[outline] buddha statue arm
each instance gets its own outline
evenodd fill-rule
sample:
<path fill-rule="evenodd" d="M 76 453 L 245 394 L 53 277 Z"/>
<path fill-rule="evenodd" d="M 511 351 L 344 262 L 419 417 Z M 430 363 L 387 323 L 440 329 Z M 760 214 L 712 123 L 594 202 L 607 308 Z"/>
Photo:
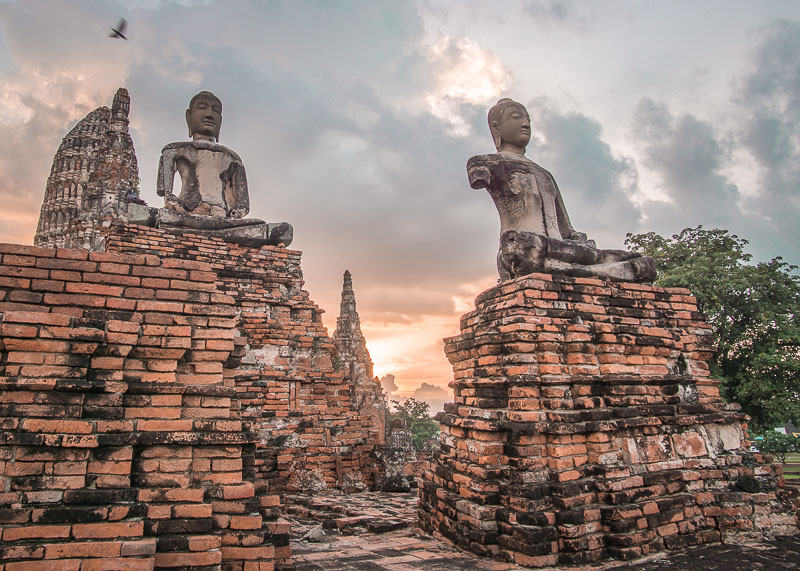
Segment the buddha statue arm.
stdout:
<path fill-rule="evenodd" d="M 570 221 L 563 199 L 554 177 L 548 173 L 555 189 L 555 204 L 559 231 L 562 237 L 567 240 L 572 240 L 589 244 L 594 247 L 596 242 L 589 240 L 587 234 L 575 230 Z"/>
<path fill-rule="evenodd" d="M 476 190 L 490 187 L 491 183 L 491 172 L 484 155 L 478 155 L 469 159 L 467 163 L 467 173 L 471 188 Z"/>
<path fill-rule="evenodd" d="M 242 218 L 249 213 L 249 195 L 244 165 L 240 162 L 235 162 L 236 166 L 232 178 L 235 203 L 230 215 L 232 218 Z"/>
<path fill-rule="evenodd" d="M 175 165 L 176 151 L 169 145 L 163 148 L 159 164 L 157 182 L 157 195 L 167 197 L 167 202 L 173 196 L 174 180 L 176 170 Z"/>
<path fill-rule="evenodd" d="M 173 175 L 170 179 L 165 181 L 164 174 L 164 166 L 165 158 L 162 153 L 159 163 L 157 179 L 157 196 L 165 196 L 166 192 L 172 193 L 172 188 L 174 176 L 174 170 L 170 169 Z"/>

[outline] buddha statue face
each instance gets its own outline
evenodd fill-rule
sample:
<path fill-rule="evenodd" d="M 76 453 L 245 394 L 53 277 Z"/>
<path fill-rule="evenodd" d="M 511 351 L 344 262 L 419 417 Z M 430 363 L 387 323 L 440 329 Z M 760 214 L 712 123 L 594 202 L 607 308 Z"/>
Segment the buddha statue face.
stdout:
<path fill-rule="evenodd" d="M 222 118 L 222 103 L 213 93 L 206 91 L 202 91 L 193 97 L 186 112 L 186 119 L 190 137 L 194 140 L 218 141 Z"/>
<path fill-rule="evenodd" d="M 524 105 L 509 99 L 502 99 L 489 111 L 489 124 L 496 147 L 500 151 L 507 151 L 523 155 L 531 137 L 531 128 L 529 115 Z"/>

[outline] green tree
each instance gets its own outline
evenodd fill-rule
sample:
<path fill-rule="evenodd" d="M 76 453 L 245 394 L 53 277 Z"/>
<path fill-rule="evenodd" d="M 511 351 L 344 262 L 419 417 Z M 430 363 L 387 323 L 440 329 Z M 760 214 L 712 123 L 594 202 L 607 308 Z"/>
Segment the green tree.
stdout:
<path fill-rule="evenodd" d="M 794 271 L 798 268 L 782 261 L 780 257 L 753 265 L 745 249 L 748 241 L 721 229 L 707 230 L 700 226 L 686 229 L 668 239 L 652 232 L 627 236 L 626 245 L 633 250 L 654 257 L 659 270 L 658 285 L 688 287 L 697 298 L 700 309 L 705 313 L 713 330 L 718 350 L 712 373 L 721 380 L 724 398 L 741 404 L 745 412 L 751 416 L 756 427 L 766 429 L 783 422 L 800 419 L 800 279 Z"/>
<path fill-rule="evenodd" d="M 781 464 L 785 464 L 788 455 L 795 452 L 800 452 L 800 438 L 773 431 L 767 431 L 761 438 L 755 441 L 756 446 L 760 452 L 770 454 L 777 458 Z"/>
<path fill-rule="evenodd" d="M 391 413 L 391 419 L 401 419 L 405 421 L 408 426 L 412 436 L 412 443 L 418 451 L 427 439 L 434 437 L 439 431 L 438 423 L 429 415 L 429 404 L 412 398 L 409 398 L 402 402 L 393 400 L 392 403 L 395 411 Z"/>

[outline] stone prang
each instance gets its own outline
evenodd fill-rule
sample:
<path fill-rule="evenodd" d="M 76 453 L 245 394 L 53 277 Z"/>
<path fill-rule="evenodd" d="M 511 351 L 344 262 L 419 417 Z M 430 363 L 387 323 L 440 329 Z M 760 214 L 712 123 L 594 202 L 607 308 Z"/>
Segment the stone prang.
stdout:
<path fill-rule="evenodd" d="M 363 335 L 360 328 L 360 320 L 356 307 L 355 293 L 353 289 L 351 273 L 347 269 L 343 276 L 343 288 L 341 296 L 340 311 L 333 337 L 339 349 L 340 369 L 352 378 L 361 380 L 365 379 L 372 380 L 373 374 L 373 364 Z"/>
<path fill-rule="evenodd" d="M 111 109 L 104 106 L 94 110 L 78 123 L 64 138 L 55 156 L 47 183 L 34 243 L 40 246 L 97 249 L 113 219 L 125 219 L 129 203 L 143 203 L 138 197 L 138 167 L 132 140 L 128 131 L 130 104 L 130 97 L 126 89 L 120 87 L 114 97 Z"/>
<path fill-rule="evenodd" d="M 369 422 L 368 430 L 376 444 L 385 444 L 387 408 L 379 381 L 373 375 L 373 364 L 360 325 L 360 320 L 356 307 L 355 295 L 350 272 L 346 270 L 344 274 L 339 316 L 333 338 L 337 348 L 339 370 L 351 386 L 351 400 L 361 416 Z"/>

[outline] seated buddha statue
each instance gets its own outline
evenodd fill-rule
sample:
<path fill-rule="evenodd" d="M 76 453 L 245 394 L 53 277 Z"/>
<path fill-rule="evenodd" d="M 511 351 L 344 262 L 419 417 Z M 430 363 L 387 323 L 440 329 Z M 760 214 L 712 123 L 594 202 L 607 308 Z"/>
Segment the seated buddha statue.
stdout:
<path fill-rule="evenodd" d="M 498 153 L 473 156 L 467 163 L 467 173 L 472 189 L 487 189 L 500 215 L 501 235 L 497 266 L 501 281 L 536 272 L 563 274 L 581 277 L 594 276 L 623 281 L 652 281 L 656 278 L 655 264 L 652 258 L 621 250 L 609 250 L 597 248 L 595 242 L 573 228 L 554 176 L 524 155 L 531 136 L 531 123 L 527 110 L 523 105 L 510 99 L 502 99 L 489 110 L 488 122 Z"/>
<path fill-rule="evenodd" d="M 201 91 L 192 98 L 185 115 L 191 141 L 170 143 L 163 148 L 158 170 L 157 195 L 165 197 L 165 207 L 158 212 L 157 226 L 179 233 L 190 232 L 217 236 L 229 241 L 253 245 L 276 244 L 288 245 L 292 240 L 292 227 L 287 223 L 267 223 L 258 219 L 244 219 L 249 211 L 249 197 L 244 165 L 237 153 L 218 143 L 222 119 L 222 101 L 210 91 Z M 179 195 L 174 192 L 175 173 L 180 175 L 181 189 Z"/>

